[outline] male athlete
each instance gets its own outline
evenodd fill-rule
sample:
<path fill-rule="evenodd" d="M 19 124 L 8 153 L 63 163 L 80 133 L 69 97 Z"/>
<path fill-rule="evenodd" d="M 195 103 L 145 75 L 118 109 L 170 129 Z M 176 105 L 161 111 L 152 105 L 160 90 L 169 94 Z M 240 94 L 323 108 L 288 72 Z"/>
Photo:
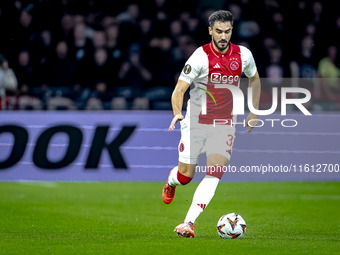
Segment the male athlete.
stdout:
<path fill-rule="evenodd" d="M 180 236 L 189 237 L 195 237 L 194 230 L 196 219 L 209 203 L 213 197 L 218 184 L 223 174 L 223 169 L 229 162 L 235 137 L 235 128 L 236 116 L 232 114 L 233 106 L 233 98 L 229 89 L 223 87 L 223 85 L 239 86 L 239 82 L 242 72 L 249 78 L 249 84 L 253 92 L 253 107 L 258 110 L 261 86 L 259 77 L 252 54 L 247 48 L 230 43 L 233 25 L 233 17 L 231 12 L 221 10 L 213 13 L 209 18 L 209 33 L 212 37 L 212 42 L 198 48 L 187 61 L 182 71 L 172 96 L 172 104 L 174 116 L 168 131 L 173 131 L 177 122 L 181 120 L 181 139 L 179 145 L 179 164 L 170 173 L 162 192 L 163 201 L 167 204 L 171 203 L 174 197 L 176 186 L 188 184 L 194 176 L 196 167 L 200 154 L 207 153 L 207 170 L 206 175 L 198 186 L 194 194 L 192 203 L 183 223 L 177 226 L 174 231 Z M 195 87 L 191 90 L 185 119 L 181 112 L 184 94 L 191 84 Z M 257 115 L 250 113 L 245 123 L 248 134 L 257 124 Z M 251 120 L 251 126 L 247 123 Z"/>

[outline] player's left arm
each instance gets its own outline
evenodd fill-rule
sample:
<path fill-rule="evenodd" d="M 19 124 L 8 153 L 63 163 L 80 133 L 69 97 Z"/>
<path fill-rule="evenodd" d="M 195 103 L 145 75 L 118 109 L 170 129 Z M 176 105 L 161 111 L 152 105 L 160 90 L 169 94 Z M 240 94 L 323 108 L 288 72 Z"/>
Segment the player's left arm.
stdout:
<path fill-rule="evenodd" d="M 253 77 L 249 78 L 249 87 L 253 88 L 252 89 L 252 98 L 253 106 L 257 111 L 259 108 L 260 97 L 261 91 L 261 87 L 260 78 L 258 73 L 257 70 L 255 74 Z M 258 118 L 257 114 L 250 112 L 246 120 L 245 127 L 245 128 L 248 127 L 247 133 L 250 133 L 254 127 L 255 126 L 258 124 Z M 249 121 L 251 121 L 251 126 L 249 125 Z"/>

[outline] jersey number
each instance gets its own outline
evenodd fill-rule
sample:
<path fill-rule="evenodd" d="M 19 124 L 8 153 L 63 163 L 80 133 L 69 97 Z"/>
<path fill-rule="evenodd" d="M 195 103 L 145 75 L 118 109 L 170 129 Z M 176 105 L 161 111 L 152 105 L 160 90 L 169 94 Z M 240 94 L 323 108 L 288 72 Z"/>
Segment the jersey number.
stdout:
<path fill-rule="evenodd" d="M 233 135 L 229 134 L 228 135 L 229 141 L 228 139 L 226 143 L 228 146 L 232 146 L 233 140 Z"/>

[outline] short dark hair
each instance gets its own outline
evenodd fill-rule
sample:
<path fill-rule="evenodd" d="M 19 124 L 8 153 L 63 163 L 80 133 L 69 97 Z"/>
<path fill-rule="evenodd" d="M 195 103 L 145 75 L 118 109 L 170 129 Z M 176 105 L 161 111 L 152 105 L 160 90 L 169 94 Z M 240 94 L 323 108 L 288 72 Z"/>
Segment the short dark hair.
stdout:
<path fill-rule="evenodd" d="M 224 23 L 230 21 L 232 27 L 233 25 L 234 19 L 232 13 L 228 11 L 223 10 L 219 10 L 211 14 L 208 19 L 210 28 L 213 28 L 215 22 L 220 22 Z"/>

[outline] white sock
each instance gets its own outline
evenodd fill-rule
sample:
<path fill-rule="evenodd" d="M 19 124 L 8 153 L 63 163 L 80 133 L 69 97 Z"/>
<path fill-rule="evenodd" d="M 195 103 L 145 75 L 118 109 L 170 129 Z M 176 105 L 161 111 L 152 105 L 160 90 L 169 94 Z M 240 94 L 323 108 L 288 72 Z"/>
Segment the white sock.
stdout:
<path fill-rule="evenodd" d="M 180 185 L 182 184 L 178 181 L 177 176 L 178 170 L 178 166 L 174 167 L 171 171 L 171 172 L 169 177 L 168 184 L 173 187 L 174 187 L 178 185 Z"/>
<path fill-rule="evenodd" d="M 194 223 L 198 217 L 203 211 L 209 203 L 213 197 L 216 189 L 220 180 L 216 177 L 210 176 L 205 176 L 205 178 L 201 181 L 196 190 L 194 194 L 192 203 L 187 214 L 185 219 L 184 222 L 190 222 Z"/>

